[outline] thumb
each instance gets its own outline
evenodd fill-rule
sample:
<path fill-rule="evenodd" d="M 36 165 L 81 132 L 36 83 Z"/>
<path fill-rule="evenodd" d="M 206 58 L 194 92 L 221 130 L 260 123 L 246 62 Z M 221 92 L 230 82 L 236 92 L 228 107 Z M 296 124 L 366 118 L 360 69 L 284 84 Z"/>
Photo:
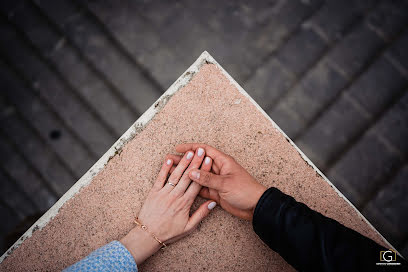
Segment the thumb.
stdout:
<path fill-rule="evenodd" d="M 216 202 L 215 202 L 211 200 L 203 203 L 192 215 L 189 219 L 185 228 L 186 232 L 190 232 L 193 231 L 204 218 L 209 215 L 210 211 L 216 206 Z"/>
<path fill-rule="evenodd" d="M 214 174 L 209 172 L 196 169 L 193 169 L 193 170 L 189 172 L 189 175 L 190 179 L 198 183 L 203 186 L 217 190 L 220 190 L 223 184 L 224 180 L 223 176 Z"/>

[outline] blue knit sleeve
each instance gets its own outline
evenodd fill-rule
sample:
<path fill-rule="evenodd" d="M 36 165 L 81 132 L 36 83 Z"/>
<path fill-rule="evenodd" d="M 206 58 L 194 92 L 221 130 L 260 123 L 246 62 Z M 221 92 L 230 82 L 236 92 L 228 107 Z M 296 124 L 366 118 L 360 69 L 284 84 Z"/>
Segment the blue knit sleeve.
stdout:
<path fill-rule="evenodd" d="M 99 271 L 116 271 L 137 272 L 137 266 L 132 255 L 130 253 L 119 241 L 112 241 L 112 242 L 104 246 L 97 249 L 88 255 L 88 256 L 62 271 L 65 272 L 73 272 L 84 271 L 88 272 Z"/>

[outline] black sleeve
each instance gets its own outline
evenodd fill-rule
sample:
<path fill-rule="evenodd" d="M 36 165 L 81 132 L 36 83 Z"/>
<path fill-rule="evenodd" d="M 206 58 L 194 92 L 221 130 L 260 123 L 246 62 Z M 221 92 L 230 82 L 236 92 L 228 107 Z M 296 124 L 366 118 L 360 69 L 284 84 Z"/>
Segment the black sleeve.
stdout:
<path fill-rule="evenodd" d="M 299 271 L 377 271 L 388 270 L 392 267 L 381 267 L 375 264 L 380 262 L 380 251 L 387 250 L 375 242 L 329 218 L 311 209 L 275 188 L 269 188 L 261 197 L 256 206 L 253 218 L 253 228 L 257 235 L 272 249 L 278 253 L 290 264 Z M 398 262 L 402 262 L 398 268 L 406 269 L 404 260 L 398 256 Z"/>

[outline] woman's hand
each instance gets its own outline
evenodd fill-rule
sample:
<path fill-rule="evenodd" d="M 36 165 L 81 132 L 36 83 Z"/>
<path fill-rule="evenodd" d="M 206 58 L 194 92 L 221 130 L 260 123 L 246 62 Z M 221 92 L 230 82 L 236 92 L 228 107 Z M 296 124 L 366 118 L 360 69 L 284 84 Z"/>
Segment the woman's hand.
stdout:
<path fill-rule="evenodd" d="M 192 232 L 203 219 L 208 215 L 210 210 L 215 207 L 215 202 L 211 201 L 207 201 L 198 208 L 191 217 L 189 215 L 191 207 L 196 197 L 200 191 L 201 185 L 190 180 L 189 175 L 190 170 L 199 168 L 203 171 L 210 171 L 212 163 L 211 158 L 205 156 L 205 152 L 203 148 L 198 148 L 195 153 L 191 151 L 186 152 L 182 158 L 178 156 L 168 155 L 158 175 L 157 179 L 140 211 L 138 218 L 140 222 L 148 228 L 158 239 L 167 244 L 178 240 Z M 136 227 L 120 241 L 130 252 L 138 265 L 150 256 L 160 248 L 160 244 L 148 233 L 139 227 Z"/>
<path fill-rule="evenodd" d="M 240 165 L 230 156 L 206 144 L 190 143 L 176 146 L 176 151 L 181 152 L 185 152 L 189 150 L 204 149 L 207 155 L 213 159 L 212 172 L 199 170 L 190 171 L 190 178 L 203 186 L 199 195 L 205 198 L 213 200 L 220 204 L 222 208 L 233 215 L 237 216 L 244 219 L 251 220 L 253 216 L 254 210 L 258 201 L 267 188 L 263 185 L 259 183 Z"/>

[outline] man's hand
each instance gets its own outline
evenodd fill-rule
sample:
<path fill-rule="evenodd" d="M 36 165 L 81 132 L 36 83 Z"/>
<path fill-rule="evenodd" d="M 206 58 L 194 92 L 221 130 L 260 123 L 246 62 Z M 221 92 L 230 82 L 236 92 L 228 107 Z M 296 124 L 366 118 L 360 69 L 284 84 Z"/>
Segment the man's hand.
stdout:
<path fill-rule="evenodd" d="M 213 159 L 212 169 L 212 173 L 197 169 L 190 171 L 189 176 L 192 180 L 204 186 L 198 194 L 204 198 L 213 200 L 220 204 L 223 209 L 235 216 L 248 220 L 252 219 L 254 210 L 259 199 L 267 188 L 259 183 L 240 165 L 230 156 L 206 144 L 194 143 L 176 145 L 176 151 L 183 153 L 189 150 L 195 150 L 200 147 L 204 149 L 206 154 Z"/>

